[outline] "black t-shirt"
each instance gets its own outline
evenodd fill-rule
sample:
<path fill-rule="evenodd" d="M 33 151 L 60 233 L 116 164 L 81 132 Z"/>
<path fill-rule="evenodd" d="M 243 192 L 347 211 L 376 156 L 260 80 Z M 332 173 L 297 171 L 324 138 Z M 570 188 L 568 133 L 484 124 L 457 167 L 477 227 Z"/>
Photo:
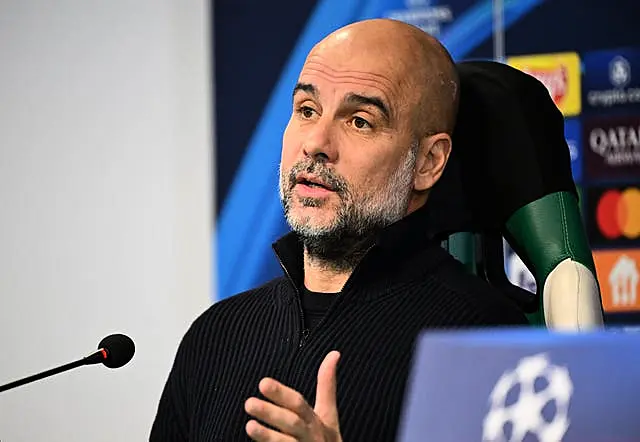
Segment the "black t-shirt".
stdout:
<path fill-rule="evenodd" d="M 301 295 L 301 301 L 305 323 L 305 328 L 312 331 L 317 326 L 328 310 L 334 300 L 339 293 L 322 293 L 310 291 L 304 286 Z"/>

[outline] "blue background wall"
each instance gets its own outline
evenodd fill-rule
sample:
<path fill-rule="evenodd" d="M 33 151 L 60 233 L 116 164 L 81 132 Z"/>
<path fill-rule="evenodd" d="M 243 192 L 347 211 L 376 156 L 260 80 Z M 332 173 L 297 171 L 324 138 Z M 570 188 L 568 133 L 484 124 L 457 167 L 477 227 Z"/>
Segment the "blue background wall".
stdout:
<path fill-rule="evenodd" d="M 216 244 L 218 284 L 213 297 L 220 299 L 250 288 L 280 274 L 280 270 L 271 250 L 270 243 L 287 230 L 277 196 L 277 176 L 281 136 L 289 116 L 290 94 L 307 51 L 326 34 L 347 23 L 364 18 L 386 16 L 392 11 L 407 11 L 405 2 L 393 0 L 335 0 L 262 2 L 243 0 L 217 0 L 214 7 L 216 116 L 217 144 L 216 154 Z M 505 2 L 506 55 L 537 54 L 569 51 L 582 53 L 600 49 L 640 46 L 640 33 L 635 31 L 640 10 L 637 0 L 598 1 L 594 0 L 509 0 Z M 444 20 L 419 23 L 431 27 L 456 59 L 492 58 L 492 18 L 490 1 L 457 0 L 426 1 L 412 0 L 412 8 L 437 11 Z"/>

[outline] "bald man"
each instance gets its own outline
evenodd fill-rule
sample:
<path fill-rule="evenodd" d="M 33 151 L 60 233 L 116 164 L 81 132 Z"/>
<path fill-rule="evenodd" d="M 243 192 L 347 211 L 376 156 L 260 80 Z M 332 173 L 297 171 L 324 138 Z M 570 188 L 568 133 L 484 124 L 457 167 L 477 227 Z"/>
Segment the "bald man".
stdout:
<path fill-rule="evenodd" d="M 349 25 L 329 35 L 310 51 L 293 91 L 292 114 L 283 136 L 279 192 L 291 232 L 273 245 L 285 275 L 262 286 L 214 304 L 194 322 L 181 343 L 161 399 L 151 434 L 151 441 L 390 441 L 396 438 L 415 337 L 424 329 L 516 325 L 527 324 L 525 316 L 504 297 L 467 271 L 430 237 L 424 221 L 429 191 L 441 176 L 452 148 L 451 135 L 455 120 L 459 89 L 454 64 L 444 48 L 432 37 L 411 26 L 391 20 L 370 20 Z"/>

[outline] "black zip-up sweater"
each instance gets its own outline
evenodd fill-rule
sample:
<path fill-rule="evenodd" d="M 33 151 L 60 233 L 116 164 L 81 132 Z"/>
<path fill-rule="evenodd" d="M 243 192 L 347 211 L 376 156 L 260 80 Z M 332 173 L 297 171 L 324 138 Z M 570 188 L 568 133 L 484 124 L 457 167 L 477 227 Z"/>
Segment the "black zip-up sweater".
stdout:
<path fill-rule="evenodd" d="M 430 328 L 453 328 L 527 324 L 526 318 L 511 302 L 480 279 L 467 273 L 463 266 L 431 239 L 424 228 L 422 209 L 384 230 L 356 269 L 323 318 L 313 330 L 306 330 L 299 294 L 303 283 L 302 248 L 295 235 L 290 234 L 273 245 L 286 275 L 263 286 L 215 303 L 194 322 L 180 344 L 173 367 L 163 392 L 150 436 L 151 442 L 170 441 L 248 441 L 244 426 L 250 418 L 244 410 L 244 401 L 251 396 L 261 397 L 257 385 L 264 376 L 272 377 L 301 392 L 313 407 L 317 372 L 323 358 L 330 350 L 340 350 L 341 357 L 338 367 L 338 409 L 343 440 L 347 442 L 393 441 L 396 437 L 415 339 L 422 330 Z M 469 376 L 473 376 L 473 367 L 468 367 Z"/>

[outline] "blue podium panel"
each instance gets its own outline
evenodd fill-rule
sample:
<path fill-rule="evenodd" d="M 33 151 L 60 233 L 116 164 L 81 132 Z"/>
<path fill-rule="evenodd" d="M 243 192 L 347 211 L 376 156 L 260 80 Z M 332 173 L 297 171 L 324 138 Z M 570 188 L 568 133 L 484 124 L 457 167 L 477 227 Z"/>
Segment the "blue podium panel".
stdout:
<path fill-rule="evenodd" d="M 538 329 L 525 329 L 516 331 L 440 332 L 423 334 L 418 341 L 398 438 L 400 442 L 449 441 L 534 441 L 547 442 L 570 441 L 640 441 L 640 335 L 607 331 L 584 333 L 556 333 Z"/>

